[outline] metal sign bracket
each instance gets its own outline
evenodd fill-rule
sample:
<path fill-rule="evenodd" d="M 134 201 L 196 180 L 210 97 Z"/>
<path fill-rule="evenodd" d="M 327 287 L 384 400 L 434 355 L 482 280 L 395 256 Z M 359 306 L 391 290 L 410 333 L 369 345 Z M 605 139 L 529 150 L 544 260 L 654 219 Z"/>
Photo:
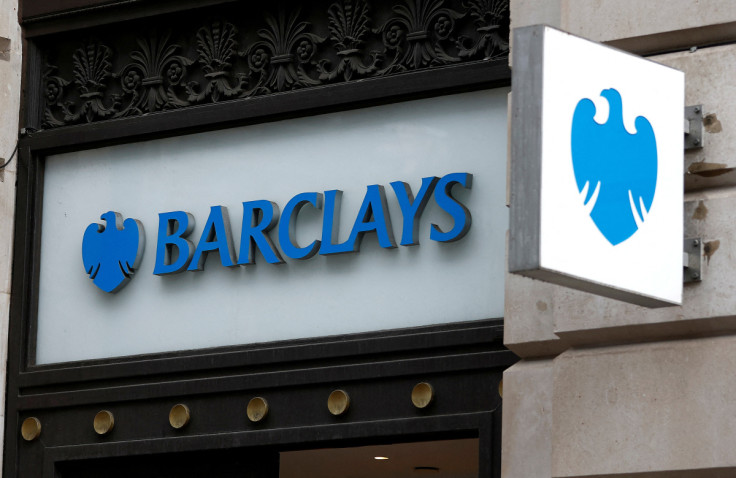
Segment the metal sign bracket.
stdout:
<path fill-rule="evenodd" d="M 699 149 L 703 147 L 704 136 L 703 115 L 703 110 L 702 105 L 685 106 L 685 150 Z"/>
<path fill-rule="evenodd" d="M 701 238 L 684 238 L 683 261 L 683 283 L 699 282 L 702 281 L 702 269 L 703 243 Z"/>

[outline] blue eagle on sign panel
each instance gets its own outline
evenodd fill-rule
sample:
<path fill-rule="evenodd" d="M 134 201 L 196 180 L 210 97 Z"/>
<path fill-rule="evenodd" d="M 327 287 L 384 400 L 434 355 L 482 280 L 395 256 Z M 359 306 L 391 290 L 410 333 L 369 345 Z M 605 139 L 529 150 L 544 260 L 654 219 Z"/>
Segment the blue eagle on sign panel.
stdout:
<path fill-rule="evenodd" d="M 85 270 L 97 287 L 106 292 L 116 292 L 126 285 L 139 265 L 143 255 L 145 239 L 143 227 L 140 221 L 128 218 L 123 222 L 121 213 L 110 211 L 100 217 L 106 221 L 106 225 L 95 223 L 90 224 L 86 229 L 83 237 L 82 256 Z"/>
<path fill-rule="evenodd" d="M 639 115 L 635 120 L 636 133 L 632 134 L 624 128 L 621 95 L 615 88 L 601 91 L 601 96 L 607 100 L 609 105 L 608 119 L 603 125 L 595 122 L 596 107 L 590 99 L 582 99 L 577 103 L 572 122 L 571 143 L 573 167 L 578 190 L 584 197 L 584 204 L 591 208 L 590 216 L 604 237 L 614 246 L 630 238 L 645 220 L 653 201 L 657 182 L 658 160 L 655 134 L 647 118 Z"/>

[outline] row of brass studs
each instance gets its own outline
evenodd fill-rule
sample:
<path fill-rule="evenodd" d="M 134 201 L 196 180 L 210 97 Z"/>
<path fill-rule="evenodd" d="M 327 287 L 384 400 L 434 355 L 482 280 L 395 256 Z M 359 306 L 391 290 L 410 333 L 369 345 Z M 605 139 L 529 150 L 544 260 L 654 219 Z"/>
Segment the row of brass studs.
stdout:
<path fill-rule="evenodd" d="M 423 409 L 429 406 L 434 400 L 434 389 L 429 383 L 421 382 L 414 386 L 411 395 L 411 399 L 414 406 L 419 409 Z M 346 391 L 338 389 L 330 393 L 327 402 L 327 407 L 330 413 L 335 416 L 340 416 L 346 413 L 350 406 L 350 397 Z M 268 402 L 263 397 L 255 397 L 248 402 L 246 413 L 250 421 L 255 423 L 261 421 L 268 415 L 269 409 Z M 101 436 L 109 434 L 114 429 L 115 421 L 113 413 L 107 410 L 102 410 L 95 415 L 93 422 L 93 427 L 96 433 Z M 169 414 L 169 423 L 175 429 L 181 429 L 190 422 L 191 414 L 187 404 L 177 404 L 172 407 Z M 21 427 L 21 434 L 24 440 L 32 441 L 38 438 L 41 432 L 41 421 L 35 417 L 29 417 L 24 420 Z"/>

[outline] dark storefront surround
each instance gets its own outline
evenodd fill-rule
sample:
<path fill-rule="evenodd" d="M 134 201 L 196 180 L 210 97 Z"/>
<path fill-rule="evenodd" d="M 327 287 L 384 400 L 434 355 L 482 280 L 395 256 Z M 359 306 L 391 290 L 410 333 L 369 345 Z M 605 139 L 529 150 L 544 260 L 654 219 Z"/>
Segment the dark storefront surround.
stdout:
<path fill-rule="evenodd" d="M 358 0 L 263 5 L 250 2 L 167 2 L 86 2 L 23 2 L 21 16 L 26 35 L 23 126 L 35 132 L 22 139 L 19 156 L 4 465 L 3 476 L 44 477 L 130 476 L 200 476 L 205 472 L 234 477 L 247 461 L 251 476 L 276 476 L 280 450 L 472 437 L 480 438 L 480 477 L 500 476 L 500 399 L 498 388 L 502 371 L 516 360 L 503 346 L 501 319 L 336 337 L 39 366 L 34 363 L 44 157 L 50 154 L 342 110 L 510 84 L 507 63 L 508 1 L 399 0 L 368 3 Z M 418 382 L 431 382 L 437 396 L 430 408 L 417 409 L 409 398 Z M 327 397 L 338 388 L 350 394 L 351 406 L 345 415 L 335 417 L 326 409 Z M 253 397 L 266 397 L 270 411 L 266 419 L 255 424 L 247 419 L 246 406 Z M 188 405 L 191 422 L 179 431 L 169 426 L 168 413 L 177 402 Z M 110 434 L 98 437 L 91 424 L 99 410 L 110 410 L 116 423 Z M 42 434 L 34 442 L 21 439 L 20 424 L 28 417 L 38 417 Z M 280 45 L 264 45 L 268 30 L 291 32 L 290 41 Z M 220 468 L 199 469 L 202 462 L 217 463 Z"/>

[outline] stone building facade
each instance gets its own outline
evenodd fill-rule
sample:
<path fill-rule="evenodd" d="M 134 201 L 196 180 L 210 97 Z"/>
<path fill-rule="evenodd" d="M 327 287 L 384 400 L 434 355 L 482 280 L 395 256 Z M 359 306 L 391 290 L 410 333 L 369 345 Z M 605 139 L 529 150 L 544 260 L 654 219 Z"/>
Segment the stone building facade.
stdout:
<path fill-rule="evenodd" d="M 22 48 L 21 29 L 18 22 L 18 2 L 14 0 L 3 0 L 0 4 L 0 154 L 0 164 L 4 164 L 13 156 L 12 160 L 0 172 L 0 342 L 4 344 L 0 349 L 0 362 L 3 372 L 0 378 L 0 393 L 4 399 L 6 382 L 5 367 L 7 359 L 7 337 L 11 287 L 11 277 L 15 192 L 15 174 L 17 166 L 17 155 L 15 151 L 17 144 L 19 125 L 20 97 L 22 62 L 21 58 Z M 0 423 L 4 424 L 4 412 L 0 417 Z"/>
<path fill-rule="evenodd" d="M 736 71 L 736 4 L 728 1 L 672 2 L 651 1 L 561 0 L 543 2 L 511 1 L 512 27 L 543 23 L 636 53 L 685 72 L 686 105 L 703 104 L 705 147 L 685 153 L 685 237 L 703 240 L 704 249 L 702 281 L 685 284 L 682 306 L 650 310 L 514 276 L 506 277 L 505 344 L 523 359 L 504 373 L 503 474 L 504 478 L 621 476 L 712 477 L 732 476 L 736 462 L 734 442 L 736 411 L 730 398 L 734 392 L 736 281 L 733 274 L 736 249 L 733 212 L 736 201 L 735 147 L 736 133 L 730 126 L 736 121 L 736 86 L 732 79 Z"/>
<path fill-rule="evenodd" d="M 686 105 L 703 104 L 705 138 L 703 148 L 685 153 L 685 236 L 703 241 L 702 280 L 684 285 L 683 306 L 650 310 L 512 275 L 505 280 L 504 344 L 521 359 L 504 372 L 501 465 L 482 468 L 481 473 L 505 478 L 592 477 L 731 477 L 736 469 L 736 416 L 734 368 L 736 364 L 736 229 L 736 132 L 736 3 L 729 0 L 511 0 L 510 5 L 511 28 L 542 23 L 635 53 L 686 72 Z M 16 0 L 0 0 L 0 157 L 7 160 L 15 149 L 20 127 L 29 126 L 18 118 L 29 106 L 21 103 L 21 72 L 39 75 L 39 65 L 21 65 L 23 44 Z M 4 437 L 13 436 L 11 449 L 2 456 L 16 460 L 24 452 L 22 465 L 45 477 L 53 467 L 35 470 L 32 463 L 43 454 L 19 438 L 20 420 L 28 410 L 64 408 L 70 421 L 87 419 L 87 409 L 110 397 L 109 389 L 77 401 L 78 383 L 108 383 L 93 367 L 82 371 L 63 371 L 54 376 L 60 388 L 15 410 Z M 0 174 L 0 337 L 7 338 L 10 301 L 17 156 Z M 100 18 L 106 4 L 118 4 L 115 13 L 125 15 L 124 2 L 66 1 L 58 4 L 80 12 L 63 28 L 70 29 L 76 18 Z M 32 11 L 48 16 L 46 22 L 34 23 L 37 35 L 59 31 L 52 4 L 37 2 Z M 172 388 L 143 382 L 140 388 L 152 402 L 177 395 Z M 95 450 L 84 457 L 96 456 L 97 437 L 80 432 L 72 438 Z M 115 369 L 114 384 L 131 393 L 123 367 Z M 175 373 L 187 380 L 202 378 L 186 369 L 189 363 L 178 362 Z M 46 392 L 38 378 L 27 376 L 22 383 L 34 392 Z M 154 363 L 151 375 L 169 373 L 165 360 Z M 139 436 L 130 432 L 128 450 L 143 443 Z M 482 347 L 469 338 L 456 347 Z M 135 134 L 141 136 L 154 123 L 148 120 Z M 0 362 L 5 363 L 8 347 L 1 347 Z M 335 371 L 346 364 L 330 358 Z M 158 13 L 177 9 L 168 2 Z M 483 337 L 494 338 L 491 327 L 486 327 Z M 5 464 L 6 476 L 19 468 Z M 507 355 L 492 366 L 512 362 Z M 102 139 L 90 128 L 91 142 Z M 24 289 L 15 289 L 18 300 L 23 300 Z M 138 398 L 131 400 L 130 411 L 140 404 Z M 53 452 L 67 460 L 67 450 Z M 450 370 L 449 375 L 460 375 L 464 370 Z M 334 356 L 343 357 L 334 345 Z M 172 450 L 161 445 L 160 453 Z M 0 384 L 4 394 L 5 374 Z M 53 429 L 43 432 L 53 438 Z M 391 338 L 402 344 L 405 338 Z"/>

